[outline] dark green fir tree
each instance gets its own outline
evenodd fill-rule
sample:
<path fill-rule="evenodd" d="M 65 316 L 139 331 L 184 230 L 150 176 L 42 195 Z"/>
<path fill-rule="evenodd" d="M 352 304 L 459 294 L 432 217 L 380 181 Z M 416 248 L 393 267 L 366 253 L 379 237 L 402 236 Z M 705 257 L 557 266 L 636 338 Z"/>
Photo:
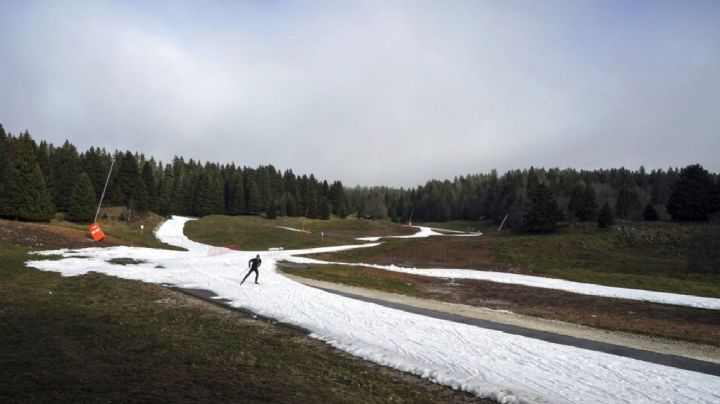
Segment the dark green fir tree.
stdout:
<path fill-rule="evenodd" d="M 608 202 L 605 202 L 600 210 L 598 217 L 598 227 L 602 229 L 608 228 L 614 225 L 614 217 L 613 212 Z"/>
<path fill-rule="evenodd" d="M 75 183 L 74 189 L 69 199 L 69 205 L 65 216 L 67 220 L 75 222 L 88 223 L 93 220 L 97 203 L 94 188 L 88 174 L 82 172 Z"/>
<path fill-rule="evenodd" d="M 651 203 L 648 203 L 645 208 L 643 212 L 643 217 L 645 221 L 657 221 L 660 219 L 659 215 L 657 211 Z"/>
<path fill-rule="evenodd" d="M 29 176 L 29 180 L 16 195 L 19 197 L 15 199 L 18 219 L 33 221 L 48 221 L 54 216 L 54 209 L 49 191 L 46 187 L 44 177 L 41 169 L 38 163 L 35 163 L 34 167 Z M 25 172 L 21 175 L 25 178 Z"/>
<path fill-rule="evenodd" d="M 548 233 L 556 231 L 558 227 L 558 222 L 560 219 L 560 211 L 558 207 L 553 194 L 549 187 L 542 183 L 533 186 L 533 190 L 530 195 L 529 208 L 524 218 L 522 226 L 523 231 L 529 233 Z"/>
<path fill-rule="evenodd" d="M 682 169 L 677 180 L 674 185 L 667 206 L 667 210 L 674 220 L 689 221 L 704 221 L 720 209 L 716 187 L 712 175 L 699 164 L 695 164 Z"/>

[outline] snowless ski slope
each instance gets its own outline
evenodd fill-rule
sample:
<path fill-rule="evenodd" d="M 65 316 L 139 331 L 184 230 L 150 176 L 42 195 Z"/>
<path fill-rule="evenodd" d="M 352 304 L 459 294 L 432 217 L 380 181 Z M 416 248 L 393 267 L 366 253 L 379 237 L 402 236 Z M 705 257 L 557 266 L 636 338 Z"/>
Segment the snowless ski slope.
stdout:
<path fill-rule="evenodd" d="M 128 279 L 175 285 L 186 288 L 205 288 L 230 301 L 232 305 L 309 330 L 311 336 L 354 355 L 478 395 L 509 403 L 540 402 L 640 403 L 720 403 L 720 377 L 713 376 L 494 331 L 405 312 L 332 294 L 297 283 L 275 272 L 275 260 L 300 254 L 356 248 L 352 246 L 277 252 L 258 252 L 262 258 L 260 285 L 247 283 L 240 287 L 238 281 L 255 252 L 221 251 L 186 239 L 181 231 L 188 218 L 174 217 L 158 229 L 157 236 L 161 241 L 185 247 L 189 251 L 172 251 L 143 248 L 119 247 L 48 251 L 39 254 L 61 254 L 64 259 L 28 261 L 28 266 L 69 276 L 81 275 L 93 271 Z M 126 257 L 144 262 L 135 265 L 113 265 L 107 260 Z M 358 248 L 369 247 L 377 244 L 364 244 Z"/>

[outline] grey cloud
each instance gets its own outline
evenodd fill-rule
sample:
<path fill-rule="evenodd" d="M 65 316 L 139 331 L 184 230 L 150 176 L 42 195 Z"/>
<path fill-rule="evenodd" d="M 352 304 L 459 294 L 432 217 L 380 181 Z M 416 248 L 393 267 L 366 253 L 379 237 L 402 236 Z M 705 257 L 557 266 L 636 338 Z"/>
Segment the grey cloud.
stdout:
<path fill-rule="evenodd" d="M 82 149 L 93 145 L 142 151 L 166 161 L 175 155 L 245 165 L 269 164 L 353 184 L 415 185 L 431 178 L 447 178 L 462 174 L 534 166 L 591 168 L 617 166 L 665 167 L 700 162 L 711 170 L 720 171 L 718 120 L 720 105 L 720 30 L 716 25 L 719 7 L 710 3 L 594 3 L 558 2 L 547 3 L 460 2 L 288 3 L 229 6 L 167 3 L 142 10 L 112 3 L 53 3 L 3 10 L 17 16 L 0 29 L 0 47 L 4 61 L 0 67 L 0 120 L 11 132 L 28 128 L 34 136 L 60 143 L 67 137 Z"/>

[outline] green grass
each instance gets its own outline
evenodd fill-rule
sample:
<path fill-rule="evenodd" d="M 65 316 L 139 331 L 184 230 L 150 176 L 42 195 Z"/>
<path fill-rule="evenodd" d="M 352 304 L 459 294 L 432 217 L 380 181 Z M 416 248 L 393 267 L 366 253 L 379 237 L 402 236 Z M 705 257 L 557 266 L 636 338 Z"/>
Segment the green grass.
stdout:
<path fill-rule="evenodd" d="M 385 292 L 402 294 L 412 296 L 419 296 L 420 294 L 417 288 L 413 283 L 387 277 L 379 277 L 371 272 L 374 270 L 357 266 L 334 265 L 330 264 L 322 265 L 313 265 L 308 268 L 289 268 L 278 266 L 281 271 L 289 274 L 317 280 L 331 282 L 383 291 Z"/>
<path fill-rule="evenodd" d="M 118 239 L 124 244 L 132 246 L 154 248 L 178 250 L 182 249 L 159 241 L 155 236 L 153 232 L 165 219 L 161 216 L 150 212 L 139 214 L 135 214 L 132 221 L 118 219 L 120 214 L 127 216 L 127 209 L 118 207 L 107 207 L 102 209 L 102 213 L 108 217 L 98 217 L 98 222 L 106 235 Z M 88 225 L 69 222 L 62 220 L 54 220 L 51 224 L 74 229 L 85 232 L 88 232 Z M 144 229 L 139 228 L 142 225 Z"/>
<path fill-rule="evenodd" d="M 394 252 L 400 250 L 413 244 L 419 243 L 425 241 L 422 239 L 384 239 L 378 246 L 369 248 L 361 248 L 348 250 L 332 253 L 326 253 L 311 255 L 310 256 L 318 259 L 338 262 L 359 263 L 365 263 L 373 257 Z"/>
<path fill-rule="evenodd" d="M 476 221 L 460 220 L 452 220 L 454 221 L 442 222 L 413 222 L 413 224 L 423 226 L 436 228 L 454 230 L 466 232 L 480 232 L 487 233 L 496 231 L 498 226 L 493 224 L 491 221 L 487 220 Z"/>
<path fill-rule="evenodd" d="M 0 243 L 0 316 L 2 327 L 0 334 L 0 402 L 189 402 L 425 402 L 480 401 L 471 397 L 408 375 L 377 366 L 342 353 L 291 328 L 252 319 L 246 315 L 203 304 L 158 286 L 95 274 L 69 278 L 23 267 L 28 248 Z"/>
<path fill-rule="evenodd" d="M 656 223 L 624 222 L 619 225 L 625 230 L 599 230 L 593 224 L 568 226 L 560 229 L 557 233 L 544 235 L 522 235 L 509 232 L 492 232 L 473 240 L 467 239 L 467 247 L 448 252 L 461 257 L 473 243 L 488 247 L 492 253 L 492 258 L 486 262 L 473 262 L 473 268 L 492 270 L 510 270 L 526 274 L 543 275 L 574 281 L 629 288 L 634 288 L 713 297 L 720 297 L 720 274 L 704 274 L 688 273 L 686 269 L 688 236 L 702 225 L 662 222 Z M 331 254 L 323 254 L 319 258 L 343 262 L 368 263 L 376 256 L 391 256 L 416 243 L 433 242 L 429 240 L 388 240 L 376 248 L 352 250 Z M 422 268 L 425 256 L 417 255 L 415 265 Z M 431 224 L 443 227 L 441 223 Z"/>
<path fill-rule="evenodd" d="M 487 238 L 495 255 L 495 262 L 530 272 L 581 282 L 597 283 L 604 285 L 716 297 L 720 297 L 720 275 L 694 274 L 686 272 L 686 247 L 687 236 L 693 229 L 694 225 L 671 223 L 624 223 L 626 227 L 635 229 L 636 236 L 626 236 L 616 230 L 600 230 L 590 227 L 565 228 L 554 234 L 544 235 L 517 235 L 509 233 Z"/>
<path fill-rule="evenodd" d="M 258 216 L 226 216 L 212 215 L 186 223 L 185 233 L 188 237 L 196 241 L 219 246 L 232 245 L 241 250 L 257 250 L 275 247 L 282 247 L 286 249 L 296 249 L 361 243 L 353 238 L 380 233 L 400 233 L 401 226 L 387 221 L 375 221 L 351 218 L 346 219 L 314 220 L 308 219 L 283 217 L 276 219 L 268 219 Z M 309 229 L 312 233 L 304 233 L 278 228 L 278 226 Z"/>

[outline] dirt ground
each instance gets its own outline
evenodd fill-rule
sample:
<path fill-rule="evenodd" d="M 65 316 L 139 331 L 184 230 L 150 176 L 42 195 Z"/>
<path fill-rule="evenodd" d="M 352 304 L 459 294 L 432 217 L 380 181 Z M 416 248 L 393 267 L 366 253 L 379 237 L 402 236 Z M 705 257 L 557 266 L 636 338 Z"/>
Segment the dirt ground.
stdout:
<path fill-rule="evenodd" d="M 91 241 L 88 237 L 86 233 L 80 230 L 51 224 L 30 223 L 17 221 L 5 220 L 0 219 L 0 242 L 31 247 L 39 249 L 79 248 L 111 246 L 127 244 L 111 236 L 107 236 L 106 239 L 98 243 Z"/>
<path fill-rule="evenodd" d="M 378 222 L 371 220 L 358 219 L 363 221 L 370 228 L 358 229 L 332 229 L 324 231 L 325 235 L 330 237 L 347 238 L 353 238 L 373 236 L 379 237 L 390 236 L 410 235 L 416 233 L 418 230 L 407 226 L 388 226 L 383 222 Z"/>
<path fill-rule="evenodd" d="M 413 243 L 408 243 L 401 248 L 381 252 L 362 260 L 366 263 L 384 265 L 393 265 L 413 267 L 470 268 L 487 268 L 492 267 L 501 270 L 496 263 L 493 263 L 493 254 L 488 243 L 480 237 L 429 237 L 429 238 L 413 240 Z M 312 257 L 323 260 L 336 261 L 340 260 L 337 253 L 312 255 Z M 459 250 L 463 254 L 458 254 Z"/>

